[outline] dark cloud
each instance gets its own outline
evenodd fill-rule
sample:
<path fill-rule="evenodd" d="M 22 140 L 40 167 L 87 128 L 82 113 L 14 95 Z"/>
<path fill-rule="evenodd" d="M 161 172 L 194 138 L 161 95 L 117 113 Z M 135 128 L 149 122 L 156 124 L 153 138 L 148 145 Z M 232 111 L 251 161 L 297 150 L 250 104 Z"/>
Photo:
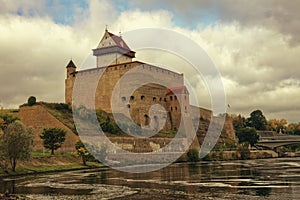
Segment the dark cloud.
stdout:
<path fill-rule="evenodd" d="M 159 7 L 170 10 L 173 10 L 176 16 L 186 24 L 190 24 L 213 23 L 230 23 L 236 21 L 242 25 L 247 26 L 264 26 L 271 28 L 277 29 L 285 34 L 291 35 L 294 42 L 300 42 L 300 14 L 299 9 L 300 5 L 300 1 L 272 0 L 228 0 L 191 0 L 187 1 L 177 0 L 167 0 L 163 1 L 155 0 L 150 1 L 144 0 L 135 0 L 131 2 L 132 6 L 147 10 L 148 9 L 156 9 Z"/>
<path fill-rule="evenodd" d="M 300 121 L 299 115 L 300 89 L 300 78 L 299 62 L 300 48 L 298 42 L 300 22 L 298 11 L 300 1 L 268 1 L 235 1 L 231 0 L 215 1 L 210 0 L 200 1 L 193 0 L 187 1 L 155 1 L 130 1 L 127 5 L 127 10 L 118 13 L 112 1 L 91 1 L 85 11 L 78 9 L 79 15 L 73 14 L 74 23 L 67 25 L 57 23 L 50 14 L 46 12 L 45 2 L 36 0 L 26 1 L 0 1 L 0 70 L 0 104 L 6 107 L 16 107 L 25 102 L 30 95 L 35 95 L 39 100 L 57 102 L 64 102 L 64 89 L 65 67 L 71 57 L 78 66 L 98 43 L 107 23 L 111 32 L 127 31 L 138 28 L 147 27 L 167 28 L 180 32 L 201 45 L 216 64 L 223 78 L 228 102 L 231 107 L 229 111 L 247 115 L 255 109 L 262 109 L 268 118 L 285 118 L 292 122 Z M 209 95 L 199 77 L 182 64 L 181 69 L 175 68 L 187 75 L 190 83 L 196 88 L 201 104 L 205 107 L 210 107 Z M 181 64 L 176 60 L 162 55 L 137 53 L 137 59 L 159 63 L 166 60 L 166 65 L 173 66 Z M 191 23 L 200 24 L 205 16 L 208 23 L 214 23 L 209 26 L 200 26 L 194 29 L 184 28 Z M 178 26 L 177 19 L 183 21 L 185 26 Z M 34 9 L 36 13 L 32 16 Z"/>

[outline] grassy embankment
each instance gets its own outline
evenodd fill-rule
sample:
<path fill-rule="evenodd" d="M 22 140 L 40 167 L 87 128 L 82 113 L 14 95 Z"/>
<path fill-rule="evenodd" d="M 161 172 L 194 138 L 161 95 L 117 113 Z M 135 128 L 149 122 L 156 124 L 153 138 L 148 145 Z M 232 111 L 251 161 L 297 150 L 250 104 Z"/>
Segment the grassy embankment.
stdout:
<path fill-rule="evenodd" d="M 100 163 L 90 162 L 87 163 L 87 166 L 84 166 L 81 161 L 81 159 L 70 153 L 62 153 L 64 154 L 58 153 L 52 157 L 49 152 L 32 152 L 31 158 L 29 160 L 25 161 L 18 161 L 17 167 L 15 172 L 11 171 L 10 166 L 8 169 L 8 173 L 4 172 L 1 168 L 0 171 L 0 177 L 12 176 L 21 175 L 33 174 L 50 172 L 67 171 L 69 170 L 86 169 L 104 167 L 104 165 Z"/>

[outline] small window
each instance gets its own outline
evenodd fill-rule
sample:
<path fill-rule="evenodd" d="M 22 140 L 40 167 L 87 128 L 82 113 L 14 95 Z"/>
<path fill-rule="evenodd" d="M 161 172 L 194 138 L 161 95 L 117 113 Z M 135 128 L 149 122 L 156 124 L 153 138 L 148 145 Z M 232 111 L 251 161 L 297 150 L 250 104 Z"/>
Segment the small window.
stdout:
<path fill-rule="evenodd" d="M 173 107 L 171 107 L 171 111 L 173 111 Z"/>
<path fill-rule="evenodd" d="M 160 96 L 159 101 L 162 101 L 162 98 Z"/>
<path fill-rule="evenodd" d="M 186 96 L 184 96 L 185 101 L 186 100 Z"/>
<path fill-rule="evenodd" d="M 127 108 L 130 108 L 130 104 L 127 104 Z"/>
<path fill-rule="evenodd" d="M 143 94 L 141 97 L 141 100 L 145 100 L 145 96 Z"/>
<path fill-rule="evenodd" d="M 156 97 L 153 97 L 153 101 L 156 102 Z"/>
<path fill-rule="evenodd" d="M 177 100 L 177 96 L 175 94 L 174 99 Z"/>
<path fill-rule="evenodd" d="M 170 101 L 174 100 L 173 99 L 173 96 L 170 96 Z"/>
<path fill-rule="evenodd" d="M 164 98 L 164 102 L 167 102 L 167 100 L 168 99 Z"/>
<path fill-rule="evenodd" d="M 125 102 L 126 101 L 126 97 L 122 97 L 122 101 Z"/>
<path fill-rule="evenodd" d="M 185 105 L 185 111 L 187 111 L 187 107 Z"/>
<path fill-rule="evenodd" d="M 134 101 L 132 100 L 134 100 L 134 96 L 130 96 L 130 100 Z"/>
<path fill-rule="evenodd" d="M 177 107 L 175 107 L 175 111 L 177 111 Z"/>

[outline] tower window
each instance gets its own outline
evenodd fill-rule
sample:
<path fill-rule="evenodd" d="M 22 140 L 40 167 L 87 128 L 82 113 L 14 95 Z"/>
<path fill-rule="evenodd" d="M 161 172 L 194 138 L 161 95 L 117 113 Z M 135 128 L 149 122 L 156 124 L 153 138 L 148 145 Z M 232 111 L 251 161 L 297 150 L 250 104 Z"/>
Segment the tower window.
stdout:
<path fill-rule="evenodd" d="M 168 99 L 164 98 L 164 102 L 168 101 L 166 100 Z"/>
<path fill-rule="evenodd" d="M 145 96 L 143 94 L 141 97 L 141 100 L 145 100 Z"/>
<path fill-rule="evenodd" d="M 134 100 L 134 96 L 130 96 L 130 100 Z"/>
<path fill-rule="evenodd" d="M 162 98 L 160 97 L 159 101 L 162 101 Z"/>
<path fill-rule="evenodd" d="M 156 102 L 156 97 L 153 97 L 153 101 Z"/>
<path fill-rule="evenodd" d="M 126 97 L 123 97 L 121 98 L 124 103 L 126 101 Z"/>
<path fill-rule="evenodd" d="M 174 100 L 173 99 L 173 96 L 170 96 L 170 101 Z"/>
<path fill-rule="evenodd" d="M 175 107 L 175 111 L 177 111 L 177 107 Z"/>
<path fill-rule="evenodd" d="M 177 100 L 177 96 L 175 94 L 174 99 Z"/>
<path fill-rule="evenodd" d="M 146 113 L 144 116 L 145 124 L 144 122 L 145 126 L 149 126 L 150 124 L 150 118 Z"/>
<path fill-rule="evenodd" d="M 173 111 L 173 107 L 171 107 L 171 111 Z"/>
<path fill-rule="evenodd" d="M 127 108 L 130 108 L 130 104 L 127 104 Z"/>

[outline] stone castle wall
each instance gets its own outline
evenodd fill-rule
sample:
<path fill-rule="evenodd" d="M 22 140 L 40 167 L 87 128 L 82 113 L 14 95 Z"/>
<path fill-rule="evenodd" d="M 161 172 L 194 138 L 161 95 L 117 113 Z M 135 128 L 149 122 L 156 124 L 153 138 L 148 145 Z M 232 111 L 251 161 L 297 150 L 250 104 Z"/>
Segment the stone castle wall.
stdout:
<path fill-rule="evenodd" d="M 156 119 L 162 114 L 158 113 L 154 114 L 153 118 L 150 117 L 149 111 L 152 105 L 158 104 L 164 108 L 163 110 L 167 111 L 166 121 L 167 121 L 166 130 L 176 126 L 180 121 L 180 106 L 175 101 L 171 102 L 169 97 L 166 96 L 167 89 L 170 88 L 183 85 L 183 75 L 161 68 L 136 61 L 136 62 L 125 63 L 116 65 L 112 65 L 106 68 L 96 68 L 88 70 L 83 70 L 76 73 L 76 90 L 79 91 L 75 96 L 80 99 L 77 105 L 84 104 L 91 107 L 95 106 L 96 109 L 101 109 L 109 113 L 124 113 L 128 112 L 128 117 L 132 118 L 136 123 L 145 126 L 151 124 L 151 126 L 161 126 L 156 123 L 163 120 Z M 71 103 L 73 86 L 75 78 L 74 76 L 67 76 L 66 83 L 66 102 Z M 95 95 L 95 102 L 91 102 L 87 105 L 85 102 L 89 101 L 84 97 L 90 97 L 88 96 Z M 88 93 L 87 88 L 95 88 L 96 92 L 93 94 L 93 91 L 89 92 Z M 111 102 L 115 104 L 116 110 L 112 110 Z M 187 99 L 185 107 L 189 110 L 189 103 Z M 152 123 L 147 120 L 151 118 L 151 119 Z M 160 85 L 166 85 L 166 87 Z"/>

